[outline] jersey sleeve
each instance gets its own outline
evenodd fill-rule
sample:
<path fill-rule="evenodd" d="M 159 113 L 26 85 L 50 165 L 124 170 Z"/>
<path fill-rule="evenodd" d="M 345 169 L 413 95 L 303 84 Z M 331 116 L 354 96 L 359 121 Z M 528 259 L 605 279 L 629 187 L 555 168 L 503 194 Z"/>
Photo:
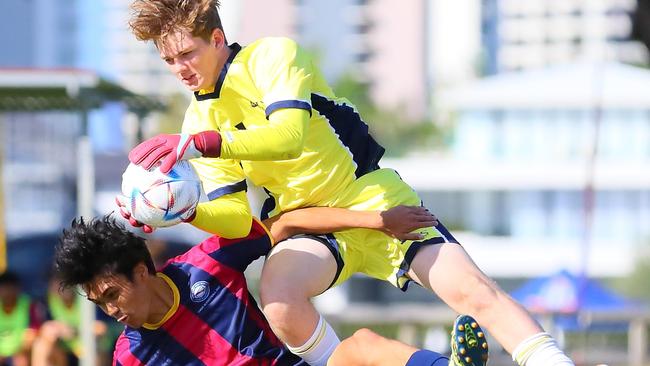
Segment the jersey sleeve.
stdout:
<path fill-rule="evenodd" d="M 258 219 L 253 219 L 250 229 L 247 235 L 238 239 L 229 239 L 217 236 L 212 237 L 207 239 L 199 245 L 200 249 L 207 254 L 216 259 L 221 263 L 225 264 L 242 272 L 255 260 L 267 254 L 273 245 L 273 241 L 267 228 Z"/>
<path fill-rule="evenodd" d="M 239 160 L 223 158 L 197 158 L 189 160 L 200 178 L 208 202 L 202 202 L 198 205 L 195 218 L 191 221 L 192 225 L 206 232 L 228 238 L 235 238 L 244 236 L 250 231 L 251 219 L 250 207 L 246 194 L 247 187 L 245 175 L 241 166 Z M 200 120 L 197 102 L 193 99 L 185 114 L 182 129 L 182 133 L 195 133 L 207 129 L 219 130 L 215 120 Z"/>
<path fill-rule="evenodd" d="M 201 230 L 227 238 L 236 238 L 244 236 L 249 232 L 252 218 L 251 211 L 246 192 L 247 186 L 242 167 L 237 161 L 228 159 L 197 158 L 190 161 L 197 172 L 203 185 L 203 189 L 209 201 L 199 203 L 196 216 L 191 224 Z"/>
<path fill-rule="evenodd" d="M 191 224 L 196 227 L 206 232 L 226 238 L 240 238 L 246 236 L 250 229 L 252 221 L 252 217 L 249 203 L 245 192 L 239 192 L 231 194 L 225 195 L 211 201 L 199 203 L 196 213 L 196 217 L 192 220 Z"/>
<path fill-rule="evenodd" d="M 214 200 L 225 195 L 240 192 L 245 192 L 247 189 L 246 178 L 242 168 L 238 161 L 230 159 L 212 158 L 198 158 L 189 160 L 199 176 L 202 183 L 204 192 L 209 200 Z"/>
<path fill-rule="evenodd" d="M 116 342 L 113 354 L 113 359 L 112 366 L 124 366 L 139 365 L 143 365 L 130 351 L 130 343 L 122 331 Z"/>
<path fill-rule="evenodd" d="M 310 117 L 307 112 L 301 109 L 282 109 L 276 111 L 271 115 L 267 124 L 263 127 L 248 130 L 236 131 L 224 131 L 225 139 L 221 146 L 221 156 L 225 158 L 233 158 L 241 160 L 264 161 L 270 161 L 294 159 L 300 156 L 303 151 L 306 131 Z"/>
<path fill-rule="evenodd" d="M 311 113 L 311 100 L 313 69 L 311 57 L 293 41 L 287 38 L 270 38 L 264 40 L 257 45 L 250 58 L 248 67 L 255 85 L 263 97 L 267 119 L 275 111 L 280 109 L 291 108 L 303 109 Z"/>
<path fill-rule="evenodd" d="M 260 128 L 242 131 L 224 131 L 224 138 L 221 148 L 221 156 L 243 160 L 283 160 L 294 159 L 301 155 L 312 109 L 311 100 L 313 72 L 312 61 L 308 54 L 293 41 L 285 38 L 266 38 L 253 44 L 251 54 L 245 64 L 255 89 L 262 98 L 268 123 L 259 123 Z M 253 121 L 252 124 L 259 124 Z"/>

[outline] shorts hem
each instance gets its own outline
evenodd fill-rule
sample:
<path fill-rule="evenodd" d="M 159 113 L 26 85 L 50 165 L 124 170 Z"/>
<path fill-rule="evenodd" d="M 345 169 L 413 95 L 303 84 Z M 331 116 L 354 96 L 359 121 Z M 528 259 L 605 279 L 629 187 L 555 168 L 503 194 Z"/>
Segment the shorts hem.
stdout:
<path fill-rule="evenodd" d="M 334 258 L 337 266 L 336 273 L 332 281 L 323 292 L 328 290 L 333 287 L 338 280 L 342 271 L 344 266 L 344 262 L 339 249 L 338 243 L 336 239 L 333 234 L 324 234 L 320 235 L 314 234 L 297 234 L 287 239 L 307 238 L 314 240 L 321 243 L 330 251 Z M 273 251 L 277 244 L 270 250 Z"/>

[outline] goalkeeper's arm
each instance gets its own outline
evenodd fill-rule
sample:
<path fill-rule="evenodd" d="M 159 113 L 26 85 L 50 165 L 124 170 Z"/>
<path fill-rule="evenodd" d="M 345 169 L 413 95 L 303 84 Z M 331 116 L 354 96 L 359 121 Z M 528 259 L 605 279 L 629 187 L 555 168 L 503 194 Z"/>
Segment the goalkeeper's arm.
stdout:
<path fill-rule="evenodd" d="M 239 238 L 246 237 L 249 233 L 251 228 L 252 220 L 251 212 L 245 191 L 225 195 L 211 201 L 199 203 L 196 211 L 196 215 L 190 223 L 194 226 L 206 232 L 226 238 Z"/>
<path fill-rule="evenodd" d="M 422 235 L 414 230 L 421 228 L 430 227 L 438 225 L 437 218 L 425 208 L 420 206 L 397 206 L 384 211 L 360 211 L 330 207 L 314 207 L 298 209 L 275 216 L 264 221 L 276 242 L 300 233 L 323 234 L 356 228 L 363 228 L 383 231 L 387 234 L 401 240 L 422 240 Z"/>
<path fill-rule="evenodd" d="M 166 174 L 178 160 L 185 160 L 200 157 L 204 157 L 243 160 L 264 160 L 268 161 L 294 159 L 301 155 L 303 149 L 305 132 L 309 121 L 309 112 L 304 110 L 287 108 L 273 112 L 269 117 L 270 125 L 249 130 L 217 132 L 209 130 L 193 134 L 162 134 L 144 141 L 131 150 L 129 154 L 129 160 L 134 164 L 142 166 L 146 169 L 150 169 L 161 161 L 160 170 Z"/>
<path fill-rule="evenodd" d="M 302 109 L 288 108 L 275 111 L 269 117 L 269 125 L 253 129 L 221 132 L 221 157 L 239 160 L 284 160 L 296 158 L 301 155 L 310 117 L 309 112 Z"/>

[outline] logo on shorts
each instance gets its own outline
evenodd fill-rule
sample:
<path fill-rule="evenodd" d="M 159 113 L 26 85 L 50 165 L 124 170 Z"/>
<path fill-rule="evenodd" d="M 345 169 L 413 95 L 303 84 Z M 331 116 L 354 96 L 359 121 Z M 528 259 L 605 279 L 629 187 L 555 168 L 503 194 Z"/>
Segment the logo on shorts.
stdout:
<path fill-rule="evenodd" d="M 195 302 L 199 302 L 203 301 L 208 297 L 210 293 L 210 289 L 208 281 L 200 281 L 195 283 L 191 286 L 190 295 L 190 299 Z"/>

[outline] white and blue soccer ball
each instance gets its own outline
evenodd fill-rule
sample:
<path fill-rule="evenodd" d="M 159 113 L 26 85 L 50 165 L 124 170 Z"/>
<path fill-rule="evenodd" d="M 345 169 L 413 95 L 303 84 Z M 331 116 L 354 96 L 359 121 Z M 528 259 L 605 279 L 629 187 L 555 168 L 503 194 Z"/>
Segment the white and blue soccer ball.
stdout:
<path fill-rule="evenodd" d="M 163 174 L 157 167 L 147 170 L 137 165 L 129 164 L 122 177 L 122 193 L 126 198 L 124 204 L 128 206 L 133 218 L 140 222 L 153 227 L 167 227 L 177 224 L 190 217 L 194 212 L 201 197 L 202 189 L 201 181 L 189 161 L 182 160 L 177 162 L 167 174 Z"/>

